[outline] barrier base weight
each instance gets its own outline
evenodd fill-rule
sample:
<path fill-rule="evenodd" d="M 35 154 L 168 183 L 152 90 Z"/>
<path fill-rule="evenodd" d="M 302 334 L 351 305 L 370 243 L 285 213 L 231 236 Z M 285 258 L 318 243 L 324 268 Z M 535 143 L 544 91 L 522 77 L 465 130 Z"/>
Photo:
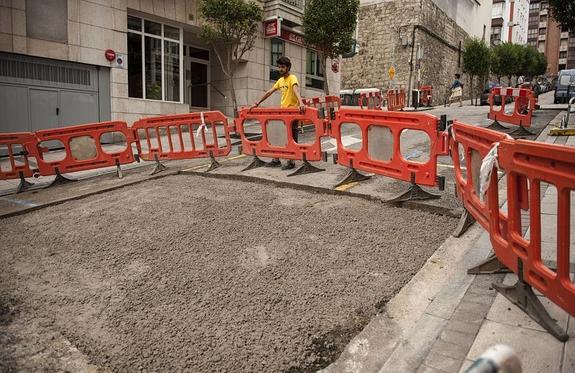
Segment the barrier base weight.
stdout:
<path fill-rule="evenodd" d="M 31 187 L 35 185 L 36 184 L 31 183 L 26 180 L 25 180 L 24 176 L 22 172 L 19 172 L 20 183 L 18 185 L 16 193 L 20 193 L 25 191 L 29 189 Z"/>
<path fill-rule="evenodd" d="M 423 190 L 418 184 L 412 183 L 408 189 L 408 190 L 396 197 L 388 201 L 391 202 L 404 202 L 418 200 L 425 200 L 438 199 L 442 196 L 433 194 Z"/>
<path fill-rule="evenodd" d="M 68 184 L 74 182 L 76 182 L 77 181 L 63 176 L 62 175 L 57 167 L 55 170 L 56 172 L 56 176 L 54 180 L 49 186 L 49 187 L 57 185 L 61 185 Z"/>
<path fill-rule="evenodd" d="M 333 188 L 337 188 L 341 186 L 355 182 L 364 181 L 370 179 L 372 176 L 365 175 L 359 172 L 354 168 L 351 168 L 346 175 L 343 180 L 338 183 Z"/>
<path fill-rule="evenodd" d="M 510 133 L 511 136 L 516 137 L 521 137 L 532 136 L 536 134 L 528 130 L 524 127 L 520 125 L 517 129 L 511 132 Z"/>
<path fill-rule="evenodd" d="M 246 168 L 242 169 L 242 172 L 261 167 L 265 166 L 267 163 L 259 158 L 255 155 L 253 155 L 253 159 L 252 161 Z"/>
<path fill-rule="evenodd" d="M 469 212 L 466 208 L 464 211 L 461 217 L 455 230 L 452 234 L 452 236 L 457 238 L 464 234 L 472 224 L 474 224 L 476 220 L 475 219 Z"/>
<path fill-rule="evenodd" d="M 496 130 L 509 130 L 509 128 L 501 125 L 497 120 L 493 120 L 495 121 L 490 125 L 485 128 Z"/>
<path fill-rule="evenodd" d="M 520 279 L 515 284 L 510 286 L 494 283 L 492 285 L 497 291 L 522 310 L 558 340 L 564 342 L 568 340 L 569 336 L 559 326 L 556 321 L 549 314 L 533 291 L 531 286 Z M 522 267 L 519 272 L 522 273 Z"/>
<path fill-rule="evenodd" d="M 167 166 L 166 166 L 160 162 L 158 157 L 156 153 L 154 156 L 155 162 L 155 166 L 151 174 L 152 175 L 153 175 L 166 170 L 167 168 Z"/>
<path fill-rule="evenodd" d="M 512 272 L 499 261 L 495 254 L 492 253 L 489 257 L 472 267 L 467 270 L 467 274 L 474 275 L 493 274 L 508 273 Z"/>
<path fill-rule="evenodd" d="M 219 162 L 217 162 L 217 161 L 213 155 L 212 151 L 211 153 L 210 151 L 210 161 L 211 161 L 210 165 L 206 171 L 207 172 L 209 172 L 220 167 L 221 166 Z"/>
<path fill-rule="evenodd" d="M 121 167 L 118 159 L 116 159 L 116 174 L 119 179 L 123 178 L 123 175 Z"/>
<path fill-rule="evenodd" d="M 288 177 L 307 174 L 311 173 L 315 173 L 325 171 L 325 169 L 321 169 L 312 165 L 308 161 L 304 159 L 303 162 L 302 166 L 292 173 L 287 175 L 287 177 Z"/>

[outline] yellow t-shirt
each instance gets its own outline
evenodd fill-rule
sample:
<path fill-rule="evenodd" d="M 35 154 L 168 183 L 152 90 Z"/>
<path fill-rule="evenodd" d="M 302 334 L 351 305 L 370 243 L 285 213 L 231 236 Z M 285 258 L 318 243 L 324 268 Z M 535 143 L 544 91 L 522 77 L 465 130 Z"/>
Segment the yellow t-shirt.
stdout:
<path fill-rule="evenodd" d="M 296 75 L 291 74 L 286 78 L 282 77 L 276 81 L 273 87 L 274 89 L 278 89 L 282 92 L 281 101 L 281 108 L 298 107 L 298 100 L 294 90 L 294 85 L 299 85 Z"/>

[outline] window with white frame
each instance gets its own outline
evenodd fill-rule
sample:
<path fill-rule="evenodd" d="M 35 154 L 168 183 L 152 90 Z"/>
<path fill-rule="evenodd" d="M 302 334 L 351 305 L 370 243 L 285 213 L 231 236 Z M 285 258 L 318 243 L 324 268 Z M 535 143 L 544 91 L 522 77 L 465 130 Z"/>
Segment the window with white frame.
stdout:
<path fill-rule="evenodd" d="M 319 89 L 323 89 L 324 85 L 325 75 L 317 52 L 311 49 L 307 49 L 306 58 L 306 87 L 316 88 Z"/>
<path fill-rule="evenodd" d="M 502 17 L 503 13 L 503 7 L 504 3 L 496 3 L 492 5 L 492 18 L 495 18 Z"/>
<path fill-rule="evenodd" d="M 282 39 L 276 38 L 272 38 L 270 42 L 271 42 L 271 48 L 270 73 L 269 78 L 271 81 L 275 81 L 279 79 L 280 75 L 277 63 L 277 60 L 281 57 L 285 55 L 285 43 Z"/>
<path fill-rule="evenodd" d="M 181 72 L 182 56 L 182 29 L 139 17 L 128 16 L 128 93 L 129 97 L 168 101 L 181 102 L 182 92 L 182 76 Z"/>

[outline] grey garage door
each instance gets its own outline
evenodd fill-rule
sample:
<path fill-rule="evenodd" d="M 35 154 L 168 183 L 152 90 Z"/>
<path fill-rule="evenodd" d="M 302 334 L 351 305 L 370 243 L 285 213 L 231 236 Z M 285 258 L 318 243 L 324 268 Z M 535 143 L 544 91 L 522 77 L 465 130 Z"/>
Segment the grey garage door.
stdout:
<path fill-rule="evenodd" d="M 24 56 L 0 53 L 0 132 L 29 131 L 61 127 L 69 125 L 110 120 L 110 73 L 109 68 Z"/>

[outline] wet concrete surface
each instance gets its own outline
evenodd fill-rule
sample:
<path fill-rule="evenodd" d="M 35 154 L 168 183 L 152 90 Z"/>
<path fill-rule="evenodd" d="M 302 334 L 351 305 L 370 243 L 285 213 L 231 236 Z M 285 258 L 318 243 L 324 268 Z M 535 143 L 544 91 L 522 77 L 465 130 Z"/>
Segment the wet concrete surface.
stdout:
<path fill-rule="evenodd" d="M 304 372 L 317 370 L 335 360 L 349 340 L 407 283 L 454 228 L 456 219 L 341 195 L 330 195 L 250 183 L 182 175 L 153 180 L 1 220 L 0 283 L 0 369 L 8 371 L 154 371 L 235 372 L 272 371 Z"/>

